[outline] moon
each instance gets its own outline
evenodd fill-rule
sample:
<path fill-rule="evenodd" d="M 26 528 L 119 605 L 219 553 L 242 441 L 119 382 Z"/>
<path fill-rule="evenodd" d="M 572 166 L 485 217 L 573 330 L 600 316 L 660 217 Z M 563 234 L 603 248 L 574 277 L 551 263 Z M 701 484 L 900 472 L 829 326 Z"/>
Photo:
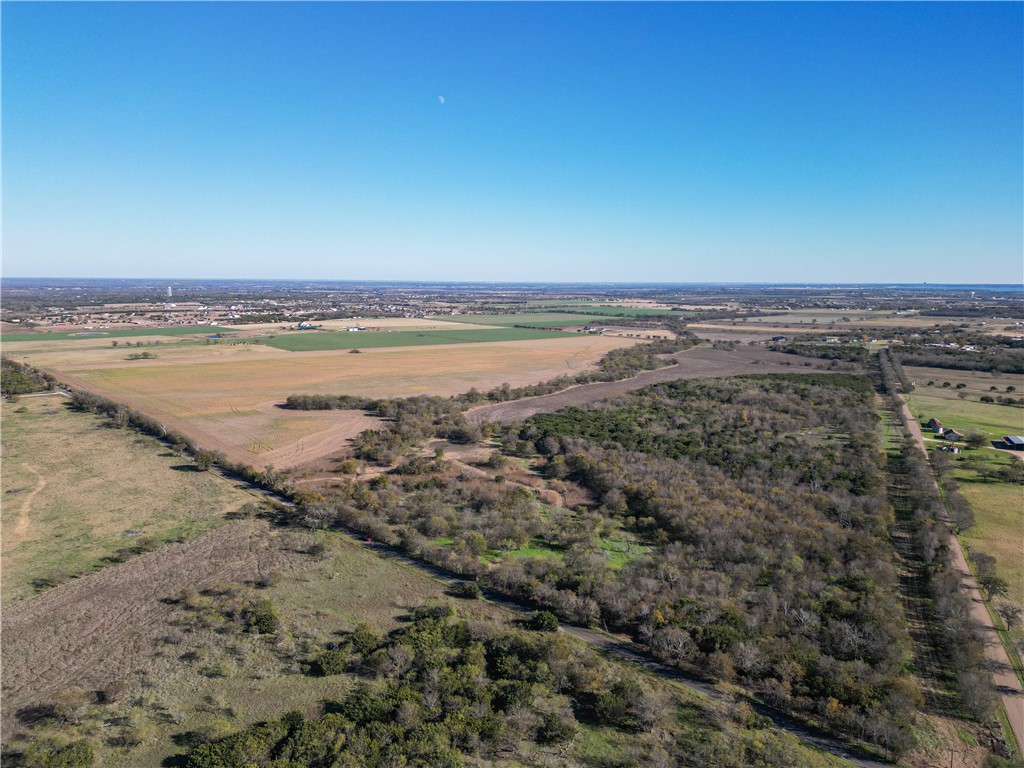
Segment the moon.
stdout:
<path fill-rule="evenodd" d="M 445 97 L 443 96 L 438 96 L 438 102 L 443 105 L 444 103 L 445 105 Z"/>

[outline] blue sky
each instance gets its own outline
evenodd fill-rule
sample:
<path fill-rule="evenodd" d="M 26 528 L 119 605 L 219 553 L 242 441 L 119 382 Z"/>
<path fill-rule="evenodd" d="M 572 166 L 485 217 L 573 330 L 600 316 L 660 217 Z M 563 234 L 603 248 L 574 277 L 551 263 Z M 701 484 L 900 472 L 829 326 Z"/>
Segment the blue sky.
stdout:
<path fill-rule="evenodd" d="M 587 4 L 405 3 L 5 3 L 2 7 L 3 272 L 7 276 L 210 277 L 450 280 L 1021 282 L 1024 234 L 1023 7 L 1020 3 Z"/>

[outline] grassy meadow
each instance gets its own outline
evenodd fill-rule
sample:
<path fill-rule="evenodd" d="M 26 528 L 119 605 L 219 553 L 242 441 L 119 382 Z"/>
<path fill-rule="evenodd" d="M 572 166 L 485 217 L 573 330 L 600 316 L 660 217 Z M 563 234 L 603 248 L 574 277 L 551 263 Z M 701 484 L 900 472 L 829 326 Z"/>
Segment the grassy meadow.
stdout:
<path fill-rule="evenodd" d="M 150 536 L 160 541 L 187 538 L 222 522 L 225 514 L 256 498 L 216 474 L 195 472 L 187 461 L 169 452 L 155 439 L 110 427 L 103 418 L 70 410 L 62 396 L 23 397 L 18 403 L 2 402 L 3 464 L 2 468 L 3 604 L 7 605 L 45 588 L 101 567 L 109 556 Z"/>

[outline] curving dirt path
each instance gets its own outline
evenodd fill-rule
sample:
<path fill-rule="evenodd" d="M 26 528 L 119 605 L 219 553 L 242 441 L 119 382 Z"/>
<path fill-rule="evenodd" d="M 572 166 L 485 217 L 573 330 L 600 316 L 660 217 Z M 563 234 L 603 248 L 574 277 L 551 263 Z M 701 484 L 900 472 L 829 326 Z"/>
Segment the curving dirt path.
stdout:
<path fill-rule="evenodd" d="M 981 629 L 984 637 L 985 653 L 989 661 L 995 685 L 1007 714 L 1017 744 L 1018 752 L 1024 755 L 1024 689 L 1014 670 L 1006 650 L 992 620 L 976 581 L 970 569 L 959 539 L 953 534 L 950 521 L 947 517 L 942 520 L 947 529 L 947 542 L 954 567 L 959 574 L 961 588 L 971 601 L 971 617 Z M 928 461 L 927 449 L 920 425 L 908 406 L 902 394 L 900 399 L 905 419 L 915 443 Z M 934 490 L 939 493 L 937 482 Z"/>
<path fill-rule="evenodd" d="M 36 484 L 30 492 L 23 498 L 18 517 L 11 529 L 6 535 L 9 544 L 13 546 L 26 538 L 31 524 L 30 512 L 33 500 L 47 485 L 47 481 L 34 466 L 25 463 L 21 468 L 36 476 Z"/>
<path fill-rule="evenodd" d="M 741 347 L 734 350 L 717 349 L 709 347 L 695 347 L 667 357 L 676 363 L 667 367 L 641 373 L 634 377 L 612 382 L 602 382 L 574 386 L 556 393 L 506 402 L 478 406 L 467 411 L 466 418 L 472 424 L 495 422 L 507 424 L 523 420 L 533 415 L 586 404 L 636 390 L 653 384 L 682 379 L 728 377 L 742 374 L 819 372 L 827 366 L 826 361 L 769 351 L 761 348 Z"/>

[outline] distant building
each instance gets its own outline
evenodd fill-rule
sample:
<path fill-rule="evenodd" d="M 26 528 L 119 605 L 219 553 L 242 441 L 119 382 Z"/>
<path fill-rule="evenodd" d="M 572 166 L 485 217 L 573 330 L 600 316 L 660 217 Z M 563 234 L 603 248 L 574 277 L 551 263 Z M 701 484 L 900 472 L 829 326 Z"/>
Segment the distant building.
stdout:
<path fill-rule="evenodd" d="M 944 429 L 943 425 L 938 419 L 932 418 L 926 423 L 926 427 L 930 428 L 935 434 L 942 434 Z"/>
<path fill-rule="evenodd" d="M 1003 439 L 1004 446 L 1012 450 L 1024 450 L 1024 436 L 1005 436 Z"/>
<path fill-rule="evenodd" d="M 947 429 L 943 434 L 943 438 L 949 441 L 955 442 L 956 441 L 961 441 L 965 439 L 965 435 L 959 432 L 954 429 Z"/>

